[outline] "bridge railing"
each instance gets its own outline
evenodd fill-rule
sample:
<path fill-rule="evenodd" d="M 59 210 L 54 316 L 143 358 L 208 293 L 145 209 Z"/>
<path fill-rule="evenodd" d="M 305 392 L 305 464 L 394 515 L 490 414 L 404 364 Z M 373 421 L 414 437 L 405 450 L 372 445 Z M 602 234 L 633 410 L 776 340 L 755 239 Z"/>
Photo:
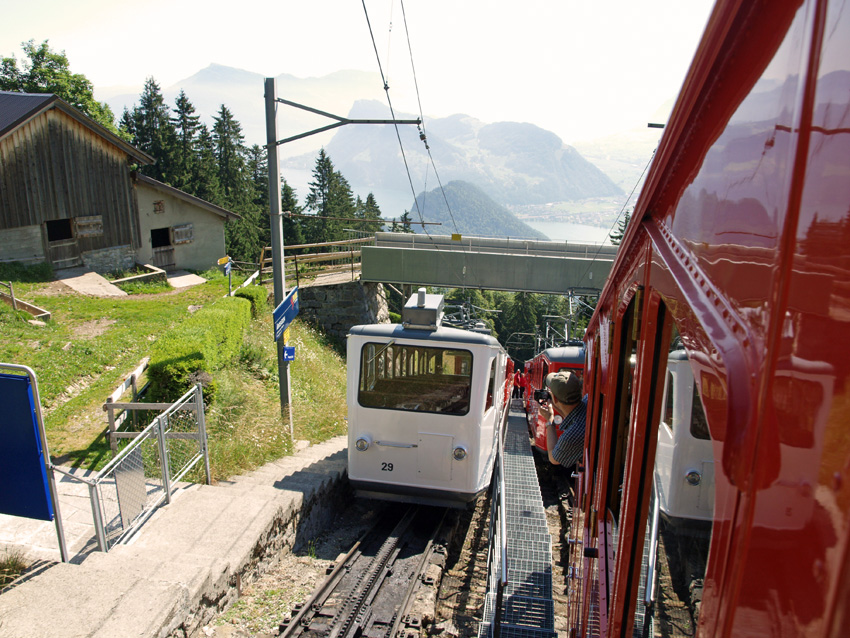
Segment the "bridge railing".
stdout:
<path fill-rule="evenodd" d="M 284 246 L 284 274 L 288 277 L 295 277 L 297 286 L 301 286 L 301 278 L 306 275 L 315 275 L 350 271 L 354 280 L 362 258 L 360 247 L 364 245 L 374 245 L 375 239 L 374 234 L 370 236 L 340 241 L 292 245 Z M 260 257 L 259 284 L 272 279 L 272 247 L 264 247 Z M 295 250 L 302 251 L 306 249 L 310 252 L 288 253 Z"/>

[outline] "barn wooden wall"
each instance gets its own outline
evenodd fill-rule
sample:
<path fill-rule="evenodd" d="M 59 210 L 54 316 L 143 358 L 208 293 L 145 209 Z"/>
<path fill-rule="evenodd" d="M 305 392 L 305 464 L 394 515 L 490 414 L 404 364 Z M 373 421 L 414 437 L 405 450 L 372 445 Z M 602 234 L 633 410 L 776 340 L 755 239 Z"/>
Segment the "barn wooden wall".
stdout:
<path fill-rule="evenodd" d="M 133 195 L 127 154 L 57 109 L 51 109 L 18 128 L 0 142 L 0 230 L 41 224 L 45 221 L 86 216 L 101 215 L 103 219 L 103 236 L 77 238 L 79 249 L 85 251 L 118 245 L 139 245 L 138 233 L 133 214 Z"/>

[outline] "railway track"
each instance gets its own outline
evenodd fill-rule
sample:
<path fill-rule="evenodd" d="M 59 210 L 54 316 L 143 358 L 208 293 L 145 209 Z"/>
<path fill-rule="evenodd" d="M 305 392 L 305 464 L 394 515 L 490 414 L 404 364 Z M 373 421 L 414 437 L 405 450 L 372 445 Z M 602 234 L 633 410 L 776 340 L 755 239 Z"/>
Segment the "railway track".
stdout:
<path fill-rule="evenodd" d="M 291 618 L 280 625 L 280 637 L 339 638 L 392 638 L 419 635 L 420 619 L 409 612 L 417 588 L 427 581 L 426 571 L 434 554 L 445 553 L 446 547 L 438 540 L 447 513 L 446 509 L 423 506 L 400 506 L 386 510 L 374 527 L 358 540 L 344 558 L 331 567 L 327 578 L 308 600 L 294 610 Z"/>

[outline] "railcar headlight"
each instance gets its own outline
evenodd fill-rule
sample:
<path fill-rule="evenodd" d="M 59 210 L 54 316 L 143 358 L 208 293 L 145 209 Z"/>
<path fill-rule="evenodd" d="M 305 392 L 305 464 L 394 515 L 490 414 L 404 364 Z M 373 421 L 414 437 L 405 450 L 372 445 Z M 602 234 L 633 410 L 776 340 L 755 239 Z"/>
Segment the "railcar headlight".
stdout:
<path fill-rule="evenodd" d="M 366 451 L 369 447 L 371 442 L 368 437 L 360 437 L 355 441 L 355 446 L 358 451 Z"/>
<path fill-rule="evenodd" d="M 453 449 L 453 458 L 458 461 L 464 460 L 467 456 L 467 450 L 463 447 L 460 446 Z"/>
<path fill-rule="evenodd" d="M 701 481 L 701 476 L 699 472 L 695 470 L 691 470 L 685 476 L 686 480 L 690 485 L 695 486 L 699 485 Z"/>

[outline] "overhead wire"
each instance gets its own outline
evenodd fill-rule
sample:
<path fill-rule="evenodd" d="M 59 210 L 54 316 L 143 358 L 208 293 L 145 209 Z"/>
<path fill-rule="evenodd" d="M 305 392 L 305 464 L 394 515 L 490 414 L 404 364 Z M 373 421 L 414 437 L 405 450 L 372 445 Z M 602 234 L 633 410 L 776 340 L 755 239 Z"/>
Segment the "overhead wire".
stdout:
<path fill-rule="evenodd" d="M 365 0 L 361 0 L 369 31 L 376 57 L 384 89 L 387 99 L 392 119 L 396 120 L 392 101 L 389 92 L 389 86 L 382 66 L 375 39 Z M 430 237 L 432 237 L 425 227 L 425 223 L 419 205 L 404 148 L 399 131 L 398 124 L 394 123 L 394 125 L 405 169 L 410 187 L 414 200 L 414 204 L 424 233 Z"/>
<path fill-rule="evenodd" d="M 610 237 L 611 233 L 616 225 L 619 223 L 621 217 L 642 179 L 653 159 L 658 148 L 655 148 L 652 153 L 642 172 L 638 178 L 629 195 L 623 205 L 614 222 L 605 237 Z M 604 244 L 600 244 L 590 262 L 579 280 L 579 281 L 583 281 L 601 251 Z"/>
<path fill-rule="evenodd" d="M 456 234 L 460 234 L 438 172 L 427 139 L 427 133 L 425 127 L 425 121 L 414 63 L 413 59 L 412 48 L 404 5 L 404 1 L 400 0 L 401 7 L 411 66 L 419 111 L 420 120 L 422 121 L 420 138 L 424 143 L 431 165 L 433 168 L 450 217 Z"/>

